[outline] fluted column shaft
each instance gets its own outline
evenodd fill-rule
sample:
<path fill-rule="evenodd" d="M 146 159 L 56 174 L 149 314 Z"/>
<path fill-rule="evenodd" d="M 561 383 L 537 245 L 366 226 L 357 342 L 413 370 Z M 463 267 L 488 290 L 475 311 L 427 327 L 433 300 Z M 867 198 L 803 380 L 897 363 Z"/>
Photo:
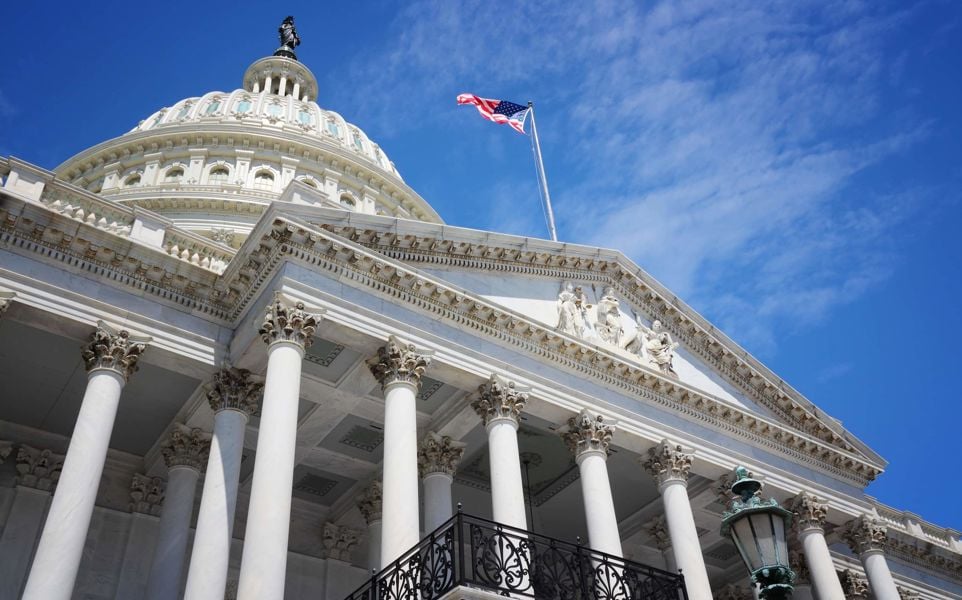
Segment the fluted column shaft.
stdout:
<path fill-rule="evenodd" d="M 377 350 L 377 355 L 368 361 L 368 366 L 375 378 L 381 383 L 385 400 L 384 443 L 384 456 L 382 484 L 383 511 L 381 525 L 381 567 L 387 566 L 419 542 L 418 449 L 416 411 L 416 398 L 422 376 L 430 362 L 429 356 L 417 350 L 415 346 L 391 336 L 386 344 Z"/>
<path fill-rule="evenodd" d="M 101 323 L 82 354 L 89 374 L 84 396 L 73 431 L 60 478 L 50 506 L 22 598 L 26 600 L 67 600 L 71 598 L 107 454 L 108 447 L 122 391 L 128 377 L 136 368 L 136 362 L 146 347 L 146 340 L 134 341 L 126 331 L 115 331 Z"/>
<path fill-rule="evenodd" d="M 215 410 L 213 435 L 185 591 L 185 600 L 205 600 L 209 598 L 222 598 L 226 590 L 232 534 L 245 433 L 249 415 L 255 413 L 263 385 L 252 381 L 247 370 L 229 368 L 219 372 L 208 387 L 207 395 L 211 408 Z"/>
<path fill-rule="evenodd" d="M 593 415 L 583 410 L 578 416 L 569 419 L 567 431 L 562 435 L 574 455 L 579 468 L 583 500 L 588 530 L 589 544 L 593 549 L 622 558 L 623 553 L 607 467 L 608 448 L 613 432 L 613 427 L 604 424 L 602 417 Z"/>
<path fill-rule="evenodd" d="M 306 347 L 310 345 L 319 315 L 307 312 L 302 303 L 292 303 L 277 295 L 268 310 L 266 319 L 260 330 L 263 339 L 268 345 L 268 361 L 248 515 L 238 587 L 238 600 L 283 600 L 285 585 L 296 440 L 297 420 L 302 362 Z"/>
<path fill-rule="evenodd" d="M 672 445 L 665 440 L 656 447 L 649 450 L 649 455 L 643 464 L 647 471 L 656 479 L 665 509 L 665 519 L 671 540 L 672 549 L 678 569 L 682 571 L 690 600 L 709 600 L 713 597 L 687 492 L 687 485 L 691 464 L 691 454 L 682 451 L 681 447 Z"/>

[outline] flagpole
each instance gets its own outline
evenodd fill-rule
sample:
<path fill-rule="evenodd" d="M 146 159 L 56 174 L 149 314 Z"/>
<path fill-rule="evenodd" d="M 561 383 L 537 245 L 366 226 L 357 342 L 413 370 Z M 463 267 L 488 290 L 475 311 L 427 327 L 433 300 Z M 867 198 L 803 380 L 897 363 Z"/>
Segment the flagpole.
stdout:
<path fill-rule="evenodd" d="M 543 162 L 537 130 L 533 102 L 529 101 L 528 104 L 531 121 L 531 131 L 537 169 L 544 195 L 550 236 L 552 241 L 557 241 L 557 235 L 552 207 Z"/>

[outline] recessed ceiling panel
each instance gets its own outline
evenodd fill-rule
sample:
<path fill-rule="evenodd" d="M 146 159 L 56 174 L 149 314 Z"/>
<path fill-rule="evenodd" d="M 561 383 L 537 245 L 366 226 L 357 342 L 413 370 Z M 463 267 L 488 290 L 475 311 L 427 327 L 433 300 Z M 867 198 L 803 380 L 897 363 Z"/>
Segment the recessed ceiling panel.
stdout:
<path fill-rule="evenodd" d="M 383 454 L 383 428 L 378 424 L 354 415 L 347 415 L 317 446 L 342 454 L 363 460 L 375 464 L 381 461 Z"/>
<path fill-rule="evenodd" d="M 328 506 L 332 504 L 346 491 L 354 485 L 357 481 L 331 473 L 303 465 L 299 465 L 294 469 L 293 486 L 293 496 L 311 502 Z"/>

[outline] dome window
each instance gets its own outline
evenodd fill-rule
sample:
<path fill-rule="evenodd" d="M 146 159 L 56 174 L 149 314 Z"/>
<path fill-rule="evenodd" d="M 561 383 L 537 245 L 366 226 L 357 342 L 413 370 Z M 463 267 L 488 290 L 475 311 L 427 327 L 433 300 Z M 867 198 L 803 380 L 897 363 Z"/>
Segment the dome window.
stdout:
<path fill-rule="evenodd" d="M 278 104 L 269 104 L 267 111 L 269 115 L 276 118 L 280 118 L 282 111 L 282 107 Z"/>
<path fill-rule="evenodd" d="M 237 114 L 244 114 L 250 112 L 252 107 L 252 104 L 250 100 L 246 98 L 244 98 L 237 103 L 236 110 Z"/>
<path fill-rule="evenodd" d="M 141 178 L 139 174 L 135 174 L 128 177 L 124 182 L 124 187 L 134 187 L 140 185 L 141 181 Z"/>
<path fill-rule="evenodd" d="M 309 126 L 313 124 L 313 117 L 310 112 L 304 109 L 300 109 L 298 113 L 298 120 L 300 124 L 305 126 Z"/>
<path fill-rule="evenodd" d="M 191 108 L 191 104 L 185 103 L 181 108 L 176 116 L 176 120 L 180 121 L 186 118 Z"/>
<path fill-rule="evenodd" d="M 306 185 L 313 188 L 317 189 L 318 187 L 317 183 L 312 179 L 310 178 L 304 178 L 300 180 L 300 181 Z"/>
<path fill-rule="evenodd" d="M 327 130 L 329 134 L 335 137 L 340 137 L 340 134 L 338 125 L 334 119 L 327 119 Z"/>
<path fill-rule="evenodd" d="M 363 151 L 363 143 L 359 133 L 357 130 L 353 130 L 352 135 L 353 142 L 355 147 L 358 151 Z"/>
<path fill-rule="evenodd" d="M 229 174 L 229 170 L 225 167 L 215 167 L 209 172 L 208 181 L 212 184 L 224 184 L 228 182 Z"/>
<path fill-rule="evenodd" d="M 182 181 L 184 174 L 184 169 L 177 167 L 176 168 L 172 168 L 167 171 L 164 178 L 164 183 L 178 183 Z"/>
<path fill-rule="evenodd" d="M 260 171 L 255 174 L 253 185 L 254 188 L 269 191 L 273 190 L 274 178 L 273 174 L 268 171 Z"/>
<path fill-rule="evenodd" d="M 215 99 L 210 102 L 207 106 L 205 110 L 205 115 L 209 116 L 214 114 L 220 107 L 221 103 L 219 99 Z"/>
<path fill-rule="evenodd" d="M 356 208 L 356 203 L 354 199 L 350 196 L 345 194 L 340 197 L 340 205 L 348 209 L 352 210 Z"/>

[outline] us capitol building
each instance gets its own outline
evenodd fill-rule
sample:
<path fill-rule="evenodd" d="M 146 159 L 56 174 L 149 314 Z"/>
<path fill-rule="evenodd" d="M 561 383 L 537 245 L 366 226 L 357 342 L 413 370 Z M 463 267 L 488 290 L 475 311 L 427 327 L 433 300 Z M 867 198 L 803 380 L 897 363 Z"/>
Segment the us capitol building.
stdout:
<path fill-rule="evenodd" d="M 281 26 L 281 48 L 247 68 L 240 89 L 188 98 L 150 115 L 130 132 L 83 151 L 51 171 L 12 157 L 0 159 L 0 502 L 0 599 L 405 600 L 520 598 L 750 600 L 758 596 L 739 548 L 720 529 L 736 466 L 743 465 L 794 518 L 747 554 L 787 545 L 796 599 L 962 599 L 961 534 L 877 501 L 863 491 L 887 466 L 882 458 L 618 251 L 449 226 L 403 178 L 382 148 L 339 114 L 319 107 L 317 79 L 293 52 L 299 41 L 290 18 Z"/>

